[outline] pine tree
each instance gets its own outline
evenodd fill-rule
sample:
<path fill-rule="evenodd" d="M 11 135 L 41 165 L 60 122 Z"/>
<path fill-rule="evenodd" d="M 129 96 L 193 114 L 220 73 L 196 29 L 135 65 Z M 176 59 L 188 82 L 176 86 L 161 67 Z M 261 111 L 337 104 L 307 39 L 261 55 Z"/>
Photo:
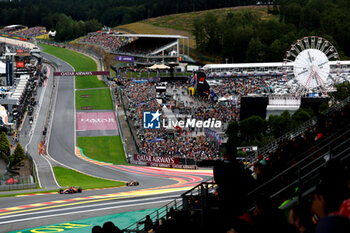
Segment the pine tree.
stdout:
<path fill-rule="evenodd" d="M 2 157 L 4 153 L 5 155 L 9 156 L 10 152 L 10 144 L 5 132 L 2 132 L 0 135 L 0 152 Z"/>
<path fill-rule="evenodd" d="M 11 166 L 13 166 L 17 165 L 24 160 L 26 156 L 25 155 L 24 150 L 20 144 L 18 143 L 13 154 L 12 155 L 11 154 L 9 158 L 10 160 Z"/>

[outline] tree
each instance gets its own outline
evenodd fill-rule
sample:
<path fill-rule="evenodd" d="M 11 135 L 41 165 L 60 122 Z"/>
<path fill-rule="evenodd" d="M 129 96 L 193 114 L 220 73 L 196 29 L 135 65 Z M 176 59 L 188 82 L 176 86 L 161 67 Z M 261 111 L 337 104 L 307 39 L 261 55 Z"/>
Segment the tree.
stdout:
<path fill-rule="evenodd" d="M 241 145 L 241 140 L 239 134 L 239 125 L 237 121 L 232 121 L 228 126 L 226 133 L 228 136 L 228 140 L 226 146 L 226 153 L 229 155 L 234 156 L 237 154 L 237 150 L 236 148 Z"/>
<path fill-rule="evenodd" d="M 240 130 L 242 139 L 246 141 L 246 143 L 249 143 L 256 139 L 260 141 L 266 131 L 266 121 L 262 118 L 259 116 L 252 116 L 245 119 L 240 122 Z"/>
<path fill-rule="evenodd" d="M 348 81 L 338 84 L 335 85 L 337 90 L 334 92 L 329 93 L 329 95 L 335 99 L 337 101 L 343 100 L 344 99 L 349 96 L 350 96 L 350 82 Z"/>
<path fill-rule="evenodd" d="M 268 124 L 274 137 L 277 138 L 288 132 L 294 128 L 295 128 L 297 124 L 296 123 L 294 119 L 292 119 L 292 118 L 287 110 L 286 110 L 279 116 L 275 115 L 271 115 L 268 120 Z"/>
<path fill-rule="evenodd" d="M 10 144 L 5 132 L 2 132 L 0 135 L 0 152 L 2 152 L 1 154 L 3 153 L 7 155 L 8 156 L 9 156 L 10 150 Z"/>
<path fill-rule="evenodd" d="M 248 48 L 246 52 L 246 61 L 249 62 L 263 62 L 265 59 L 266 50 L 266 46 L 260 42 L 259 38 L 252 38 L 249 43 Z"/>
<path fill-rule="evenodd" d="M 300 124 L 306 121 L 311 118 L 312 114 L 310 114 L 310 111 L 311 110 L 312 113 L 312 108 L 308 111 L 304 109 L 300 108 L 292 115 L 292 119 L 296 121 L 299 125 Z"/>
<path fill-rule="evenodd" d="M 11 166 L 13 166 L 17 165 L 21 162 L 26 158 L 24 151 L 21 145 L 18 143 L 13 154 L 9 156 Z"/>

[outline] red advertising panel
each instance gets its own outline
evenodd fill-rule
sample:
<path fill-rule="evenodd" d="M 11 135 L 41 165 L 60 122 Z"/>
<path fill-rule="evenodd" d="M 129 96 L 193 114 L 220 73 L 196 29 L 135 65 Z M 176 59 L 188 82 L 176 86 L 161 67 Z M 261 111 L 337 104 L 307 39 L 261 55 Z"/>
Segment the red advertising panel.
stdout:
<path fill-rule="evenodd" d="M 17 61 L 16 63 L 16 67 L 19 68 L 24 67 L 24 62 L 22 61 Z"/>

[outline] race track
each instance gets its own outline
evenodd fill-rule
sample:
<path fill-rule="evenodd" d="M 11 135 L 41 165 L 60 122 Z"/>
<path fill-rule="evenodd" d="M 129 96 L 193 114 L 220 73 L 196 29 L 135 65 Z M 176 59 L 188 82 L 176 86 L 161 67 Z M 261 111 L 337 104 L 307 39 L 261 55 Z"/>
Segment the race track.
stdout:
<path fill-rule="evenodd" d="M 54 112 L 48 147 L 49 159 L 52 164 L 58 164 L 81 172 L 90 175 L 102 178 L 123 181 L 138 180 L 141 185 L 133 187 L 124 187 L 96 190 L 88 190 L 78 194 L 67 195 L 57 194 L 31 195 L 1 198 L 0 207 L 0 232 L 14 231 L 39 226 L 85 218 L 105 215 L 113 213 L 120 213 L 135 210 L 160 207 L 199 183 L 212 178 L 212 170 L 184 170 L 105 164 L 99 164 L 77 156 L 75 152 L 76 140 L 76 134 L 87 129 L 94 133 L 94 126 L 89 125 L 89 121 L 80 121 L 76 131 L 74 97 L 74 77 L 58 77 L 54 106 Z M 56 57 L 43 53 L 43 57 L 59 65 L 59 71 L 73 71 L 72 67 Z M 117 129 L 111 120 L 103 130 L 107 134 L 112 130 Z M 88 119 L 86 115 L 79 113 L 77 119 Z M 49 79 L 53 78 L 51 73 Z"/>

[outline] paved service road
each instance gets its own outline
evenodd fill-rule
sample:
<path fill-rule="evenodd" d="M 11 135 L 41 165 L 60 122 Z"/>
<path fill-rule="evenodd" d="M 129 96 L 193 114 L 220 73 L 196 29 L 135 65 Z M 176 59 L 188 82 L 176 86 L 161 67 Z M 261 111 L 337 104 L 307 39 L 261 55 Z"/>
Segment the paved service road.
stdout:
<path fill-rule="evenodd" d="M 21 132 L 20 141 L 25 147 L 26 151 L 30 153 L 35 163 L 37 170 L 41 170 L 38 174 L 38 178 L 40 186 L 47 189 L 59 188 L 53 176 L 52 169 L 50 162 L 43 156 L 39 155 L 38 146 L 42 138 L 45 121 L 48 108 L 48 103 L 50 98 L 51 90 L 53 79 L 52 73 L 53 68 L 48 65 L 48 73 L 49 77 L 42 87 L 38 87 L 38 91 L 37 96 L 38 105 L 36 105 L 34 113 L 31 117 L 27 116 L 26 121 L 23 125 Z M 28 124 L 29 118 L 33 118 L 33 125 Z M 29 139 L 29 141 L 26 140 Z"/>

